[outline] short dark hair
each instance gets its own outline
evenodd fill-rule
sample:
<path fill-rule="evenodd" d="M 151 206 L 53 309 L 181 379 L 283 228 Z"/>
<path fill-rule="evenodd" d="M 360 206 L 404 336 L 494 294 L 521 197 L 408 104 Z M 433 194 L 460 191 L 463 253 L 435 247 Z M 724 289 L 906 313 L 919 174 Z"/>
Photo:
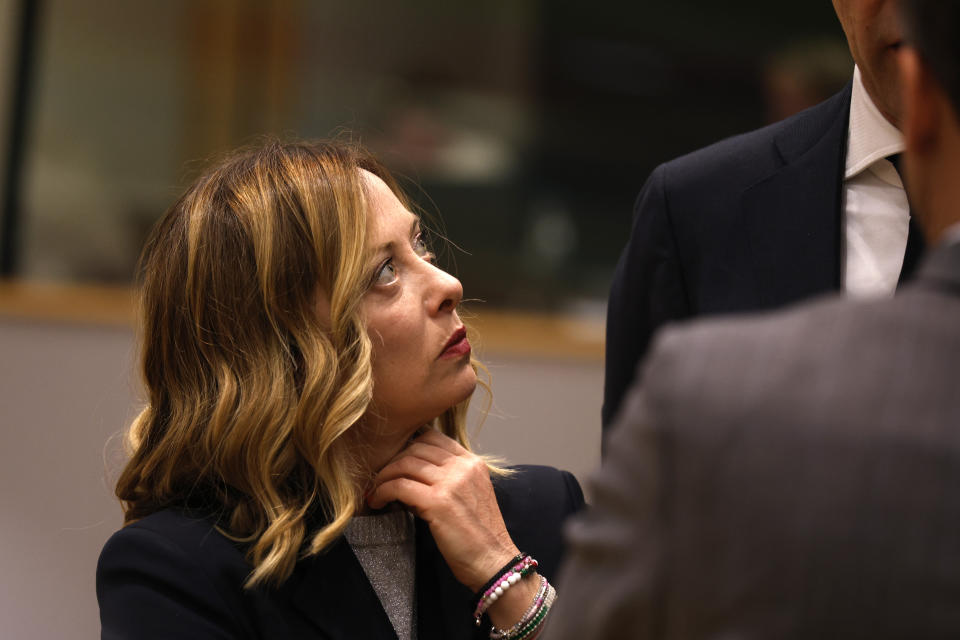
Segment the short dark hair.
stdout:
<path fill-rule="evenodd" d="M 960 114 L 960 0 L 901 0 L 900 5 L 907 42 L 916 49 L 930 69 L 950 100 L 955 113 Z"/>

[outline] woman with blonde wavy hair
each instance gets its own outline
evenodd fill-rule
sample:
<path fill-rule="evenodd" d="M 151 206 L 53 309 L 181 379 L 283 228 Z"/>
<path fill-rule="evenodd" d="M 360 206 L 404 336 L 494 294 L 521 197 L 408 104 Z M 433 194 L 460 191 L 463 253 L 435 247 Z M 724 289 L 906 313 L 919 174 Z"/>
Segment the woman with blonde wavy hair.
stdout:
<path fill-rule="evenodd" d="M 127 436 L 131 456 L 116 485 L 126 523 L 104 546 L 96 572 L 103 638 L 534 638 L 542 628 L 557 592 L 549 584 L 561 555 L 560 523 L 584 501 L 573 476 L 547 467 L 499 468 L 471 452 L 464 425 L 467 404 L 477 383 L 477 365 L 457 309 L 463 295 L 459 281 L 436 266 L 420 224 L 387 171 L 362 150 L 342 143 L 270 143 L 235 154 L 198 179 L 161 219 L 148 240 L 141 261 L 142 368 L 148 399 Z"/>

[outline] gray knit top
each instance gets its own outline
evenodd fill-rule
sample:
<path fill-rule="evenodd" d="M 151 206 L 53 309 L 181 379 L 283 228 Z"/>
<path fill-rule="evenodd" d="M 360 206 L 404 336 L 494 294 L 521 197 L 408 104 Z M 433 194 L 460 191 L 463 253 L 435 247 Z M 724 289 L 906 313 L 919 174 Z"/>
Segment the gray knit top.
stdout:
<path fill-rule="evenodd" d="M 354 517 L 345 530 L 346 538 L 380 600 L 400 640 L 416 640 L 415 563 L 414 517 L 404 509 L 381 514 Z"/>

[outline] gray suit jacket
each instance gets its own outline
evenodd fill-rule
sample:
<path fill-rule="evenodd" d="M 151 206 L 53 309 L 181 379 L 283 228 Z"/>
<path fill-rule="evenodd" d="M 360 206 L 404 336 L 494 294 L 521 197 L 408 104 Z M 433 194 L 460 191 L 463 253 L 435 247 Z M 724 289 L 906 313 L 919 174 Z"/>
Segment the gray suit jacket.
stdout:
<path fill-rule="evenodd" d="M 545 638 L 573 638 L 740 638 L 960 638 L 960 243 L 933 252 L 914 281 L 891 300 L 856 302 L 831 297 L 781 312 L 707 322 L 667 330 L 660 335 L 643 372 L 641 388 L 633 388 L 609 443 L 609 458 L 592 480 L 594 508 L 568 526 L 568 560 L 560 575 L 559 600 Z"/>

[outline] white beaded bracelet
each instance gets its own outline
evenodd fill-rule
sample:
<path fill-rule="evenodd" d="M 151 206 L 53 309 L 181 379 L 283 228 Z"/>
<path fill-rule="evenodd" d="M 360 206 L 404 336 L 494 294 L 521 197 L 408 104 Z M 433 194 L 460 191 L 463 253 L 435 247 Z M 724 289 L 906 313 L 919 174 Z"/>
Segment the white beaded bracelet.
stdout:
<path fill-rule="evenodd" d="M 474 612 L 475 624 L 479 626 L 484 613 L 505 591 L 518 582 L 524 577 L 537 569 L 538 562 L 529 555 L 524 555 L 520 561 L 515 563 L 513 567 L 505 571 L 500 577 L 495 579 L 489 588 L 481 595 Z"/>
<path fill-rule="evenodd" d="M 546 578 L 541 576 L 538 590 L 530 606 L 523 615 L 518 622 L 509 629 L 502 630 L 492 626 L 489 636 L 492 640 L 499 640 L 508 638 L 515 634 L 532 619 L 533 619 L 541 606 L 546 596 L 548 587 L 550 586 Z"/>

